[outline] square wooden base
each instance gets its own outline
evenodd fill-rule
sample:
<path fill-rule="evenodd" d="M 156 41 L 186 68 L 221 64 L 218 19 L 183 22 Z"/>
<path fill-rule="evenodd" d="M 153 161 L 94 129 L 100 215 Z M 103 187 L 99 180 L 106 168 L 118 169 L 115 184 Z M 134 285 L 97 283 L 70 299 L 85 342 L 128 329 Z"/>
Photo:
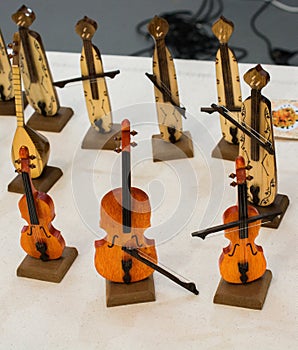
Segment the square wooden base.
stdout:
<path fill-rule="evenodd" d="M 52 132 L 60 132 L 64 127 L 73 115 L 73 111 L 71 108 L 67 107 L 60 107 L 56 115 L 54 116 L 44 116 L 36 112 L 31 116 L 27 123 L 27 125 L 35 130 L 47 131 Z"/>
<path fill-rule="evenodd" d="M 11 116 L 16 116 L 15 105 L 15 98 L 13 98 L 7 101 L 0 101 L 0 115 Z M 23 106 L 24 110 L 25 108 L 28 104 L 28 102 L 25 94 L 23 91 Z"/>
<path fill-rule="evenodd" d="M 270 222 L 266 219 L 263 220 L 262 225 L 264 227 L 274 228 L 278 228 L 286 211 L 289 204 L 289 199 L 286 195 L 278 194 L 277 195 L 274 202 L 269 206 L 264 207 L 260 206 L 253 205 L 259 212 L 261 214 L 274 211 L 281 210 L 282 213 L 272 221 Z"/>
<path fill-rule="evenodd" d="M 175 143 L 167 142 L 163 140 L 160 134 L 154 135 L 152 137 L 152 144 L 153 160 L 154 162 L 172 160 L 176 159 L 191 158 L 194 156 L 193 145 L 191 135 L 189 131 L 184 131 L 179 141 Z"/>
<path fill-rule="evenodd" d="M 139 303 L 155 301 L 155 290 L 153 274 L 144 280 L 136 282 L 130 284 L 120 283 L 116 283 L 106 280 L 106 303 L 107 307 L 110 307 L 124 305 Z"/>
<path fill-rule="evenodd" d="M 27 255 L 17 269 L 17 277 L 25 277 L 50 282 L 59 283 L 63 278 L 71 266 L 78 255 L 77 249 L 73 247 L 65 247 L 62 255 L 59 259 L 47 261 L 45 262 L 39 259 L 33 258 Z"/>
<path fill-rule="evenodd" d="M 226 160 L 235 161 L 236 158 L 239 154 L 239 145 L 231 144 L 224 140 L 226 139 L 222 138 L 218 143 L 216 147 L 213 150 L 211 155 L 213 158 L 217 158 Z"/>
<path fill-rule="evenodd" d="M 82 142 L 81 147 L 83 149 L 111 150 L 115 150 L 116 146 L 116 141 L 113 139 L 116 137 L 120 137 L 121 135 L 121 125 L 119 124 L 113 124 L 111 131 L 108 133 L 104 134 L 97 131 L 91 126 L 90 127 L 85 136 Z"/>
<path fill-rule="evenodd" d="M 46 166 L 43 171 L 41 175 L 37 178 L 32 180 L 34 187 L 39 191 L 46 193 L 58 180 L 63 174 L 61 169 L 56 167 L 48 166 Z M 24 194 L 24 190 L 22 178 L 21 174 L 19 174 L 9 183 L 8 187 L 8 191 L 11 192 L 17 193 Z"/>
<path fill-rule="evenodd" d="M 263 306 L 268 290 L 272 278 L 272 274 L 270 270 L 266 270 L 265 274 L 259 279 L 250 283 L 238 285 L 239 284 L 232 284 L 227 282 L 222 279 L 219 284 L 215 295 L 213 301 L 214 303 L 240 307 L 260 310 Z"/>

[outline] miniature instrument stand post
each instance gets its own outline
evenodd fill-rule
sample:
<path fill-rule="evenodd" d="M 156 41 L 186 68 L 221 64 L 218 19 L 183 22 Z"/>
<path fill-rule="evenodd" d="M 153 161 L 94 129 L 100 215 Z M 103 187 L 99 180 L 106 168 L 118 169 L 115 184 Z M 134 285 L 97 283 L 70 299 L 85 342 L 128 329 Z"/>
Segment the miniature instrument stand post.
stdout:
<path fill-rule="evenodd" d="M 193 157 L 193 145 L 190 132 L 182 130 L 182 116 L 185 117 L 185 108 L 180 106 L 179 96 L 176 73 L 173 59 L 165 43 L 165 37 L 169 29 L 169 25 L 167 21 L 161 17 L 155 16 L 148 25 L 148 30 L 155 41 L 155 47 L 153 57 L 153 74 L 145 74 L 153 84 L 160 134 L 152 136 L 153 162 Z"/>
<path fill-rule="evenodd" d="M 15 111 L 15 106 L 14 93 L 12 79 L 12 70 L 10 60 L 7 51 L 3 36 L 0 29 L 0 115 L 11 115 L 15 116 L 16 112 Z M 27 104 L 27 100 L 23 92 L 24 109 Z"/>
<path fill-rule="evenodd" d="M 241 120 L 240 124 L 236 119 L 227 109 L 213 104 L 213 108 L 240 128 L 243 132 L 239 139 L 239 154 L 243 156 L 249 168 L 249 174 L 253 179 L 248 189 L 248 200 L 262 213 L 279 210 L 281 210 L 281 214 L 271 222 L 262 225 L 273 228 L 278 227 L 284 215 L 289 204 L 288 196 L 277 193 L 277 175 L 273 128 L 272 124 L 271 105 L 270 101 L 265 97 L 261 93 L 262 88 L 266 86 L 270 79 L 268 72 L 263 69 L 260 64 L 244 73 L 244 80 L 251 88 L 251 95 L 242 103 Z"/>
<path fill-rule="evenodd" d="M 231 183 L 232 186 L 238 186 L 238 204 L 230 207 L 226 209 L 223 215 L 224 224 L 211 228 L 192 233 L 192 237 L 199 237 L 203 239 L 209 234 L 223 230 L 225 230 L 225 237 L 230 240 L 230 244 L 224 248 L 219 260 L 219 267 L 222 278 L 214 297 L 214 303 L 224 304 L 255 309 L 262 309 L 265 300 L 272 276 L 271 270 L 266 270 L 266 261 L 264 256 L 262 247 L 255 244 L 255 240 L 261 225 L 261 219 L 272 220 L 277 216 L 280 215 L 280 211 L 263 214 L 259 214 L 258 210 L 253 206 L 248 204 L 247 197 L 247 181 L 252 181 L 252 177 L 245 171 L 250 168 L 245 165 L 245 159 L 241 156 L 236 157 L 236 173 L 229 176 L 238 180 Z"/>
<path fill-rule="evenodd" d="M 136 131 L 130 131 L 130 123 L 126 118 L 121 125 L 121 138 L 122 148 L 117 148 L 116 152 L 122 152 L 122 187 L 114 189 L 109 192 L 102 198 L 100 214 L 100 226 L 105 230 L 107 234 L 105 238 L 95 241 L 95 256 L 94 261 L 97 272 L 106 279 L 106 302 L 108 307 L 143 302 L 155 301 L 155 292 L 153 276 L 152 275 L 155 270 L 161 273 L 176 283 L 195 294 L 199 294 L 193 282 L 182 282 L 179 278 L 157 264 L 157 256 L 154 240 L 148 239 L 144 236 L 144 232 L 150 225 L 151 208 L 147 194 L 140 189 L 135 187 L 131 187 L 131 161 L 130 146 L 136 144 L 130 142 L 130 135 L 136 135 Z"/>
<path fill-rule="evenodd" d="M 234 113 L 238 120 L 240 115 L 242 102 L 238 63 L 234 53 L 228 46 L 228 42 L 234 30 L 234 24 L 222 16 L 212 25 L 212 31 L 219 41 L 219 48 L 216 55 L 216 78 L 218 99 L 218 103 Z M 212 152 L 212 157 L 235 161 L 234 160 L 239 155 L 239 140 L 240 134 L 238 129 L 228 120 L 222 116 L 220 116 L 220 123 L 223 137 Z M 201 111 L 209 113 L 214 112 L 214 109 L 209 107 L 202 107 Z"/>
<path fill-rule="evenodd" d="M 81 145 L 82 149 L 96 149 L 115 150 L 115 145 L 114 138 L 120 136 L 121 127 L 120 124 L 113 124 L 110 102 L 105 76 L 112 78 L 121 71 L 104 72 L 103 65 L 99 49 L 92 43 L 92 39 L 97 29 L 97 22 L 85 16 L 78 21 L 75 27 L 76 33 L 82 38 L 83 46 L 80 61 L 81 71 L 83 79 L 83 85 L 84 93 L 87 110 L 91 126 L 85 136 Z"/>
<path fill-rule="evenodd" d="M 14 41 L 19 42 L 20 48 L 20 65 L 26 96 L 30 105 L 34 108 L 35 112 L 28 121 L 27 125 L 34 129 L 39 130 L 55 132 L 60 132 L 67 123 L 73 114 L 73 110 L 68 107 L 60 107 L 58 96 L 54 87 L 51 73 L 41 38 L 38 33 L 29 29 L 35 18 L 34 12 L 23 4 L 12 16 L 13 21 L 17 24 L 19 31 L 14 36 Z"/>
<path fill-rule="evenodd" d="M 24 145 L 29 149 L 29 153 L 33 156 L 32 161 L 32 166 L 31 177 L 33 178 L 33 182 L 37 189 L 43 192 L 47 192 L 63 174 L 61 169 L 47 165 L 50 152 L 50 145 L 46 137 L 42 135 L 25 124 L 24 118 L 23 99 L 19 62 L 18 44 L 14 43 L 13 50 L 12 76 L 15 99 L 15 108 L 17 121 L 17 125 L 12 144 L 11 155 L 13 164 L 16 169 L 18 169 L 19 149 Z M 21 175 L 19 173 L 16 178 L 12 180 L 8 186 L 8 192 L 24 193 L 25 189 L 24 189 Z"/>
<path fill-rule="evenodd" d="M 31 161 L 35 157 L 29 154 L 29 149 L 25 146 L 21 146 L 19 152 L 19 158 L 16 163 L 21 167 L 17 169 L 21 176 L 25 189 L 25 193 L 19 201 L 19 207 L 22 217 L 28 222 L 28 226 L 24 226 L 22 230 L 20 243 L 27 255 L 17 269 L 17 276 L 59 283 L 71 266 L 78 254 L 76 248 L 72 247 L 66 247 L 65 242 L 60 232 L 54 228 L 51 222 L 55 218 L 54 204 L 50 196 L 45 193 L 36 190 L 33 185 L 31 180 L 30 171 L 34 166 Z"/>

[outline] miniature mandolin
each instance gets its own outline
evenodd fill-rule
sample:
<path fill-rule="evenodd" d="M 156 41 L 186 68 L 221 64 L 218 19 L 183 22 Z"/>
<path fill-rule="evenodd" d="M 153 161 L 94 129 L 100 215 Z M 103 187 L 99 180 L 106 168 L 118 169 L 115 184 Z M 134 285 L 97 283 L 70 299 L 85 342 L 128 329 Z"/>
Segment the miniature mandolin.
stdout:
<path fill-rule="evenodd" d="M 25 193 L 19 201 L 19 207 L 22 217 L 28 222 L 28 226 L 24 226 L 21 233 L 21 246 L 29 256 L 46 261 L 60 258 L 63 252 L 65 245 L 64 239 L 58 230 L 53 227 L 51 223 L 55 216 L 54 208 L 54 204 L 50 196 L 42 192 L 37 191 L 34 187 L 31 180 L 30 171 L 34 166 L 31 161 L 35 156 L 29 155 L 29 151 L 26 146 L 22 146 L 19 151 L 19 158 L 17 162 L 20 167 L 18 171 L 22 176 Z"/>
<path fill-rule="evenodd" d="M 53 82 L 51 73 L 41 38 L 38 33 L 29 29 L 29 28 L 35 19 L 35 14 L 31 9 L 23 5 L 12 17 L 13 21 L 18 25 L 19 30 L 14 40 L 20 42 L 20 62 L 21 72 L 24 84 L 25 93 L 30 104 L 35 110 L 35 111 L 44 116 L 52 116 L 56 115 L 60 107 L 58 97 Z"/>
<path fill-rule="evenodd" d="M 0 31 L 0 101 L 7 101 L 11 100 L 14 96 L 13 86 L 12 79 L 12 70 L 9 58 L 4 41 L 1 30 Z"/>
<path fill-rule="evenodd" d="M 83 45 L 80 62 L 81 62 L 81 67 L 82 77 L 89 77 L 89 79 L 83 80 L 83 85 L 86 105 L 91 125 L 98 131 L 102 133 L 107 133 L 111 131 L 112 125 L 112 118 L 110 101 L 106 84 L 101 56 L 98 48 L 92 44 L 92 39 L 97 29 L 97 22 L 85 16 L 84 18 L 78 21 L 75 27 L 76 32 L 83 39 Z M 96 76 L 102 74 L 102 77 L 95 78 Z"/>
<path fill-rule="evenodd" d="M 30 154 L 34 156 L 32 160 L 32 167 L 31 174 L 32 178 L 36 178 L 41 175 L 48 161 L 50 150 L 50 146 L 48 140 L 42 135 L 26 125 L 24 119 L 23 100 L 21 80 L 18 57 L 19 57 L 18 46 L 18 42 L 14 41 L 13 52 L 13 62 L 12 66 L 14 91 L 15 95 L 15 106 L 17 121 L 17 125 L 12 144 L 11 156 L 14 165 L 17 170 L 17 165 L 15 162 L 19 157 L 19 150 L 22 145 L 26 145 Z"/>
<path fill-rule="evenodd" d="M 180 106 L 179 95 L 176 74 L 173 59 L 165 43 L 165 38 L 169 28 L 168 22 L 163 18 L 155 16 L 150 22 L 147 29 L 155 41 L 155 47 L 153 57 L 153 75 L 146 73 L 146 75 L 154 85 L 154 89 L 158 119 L 161 137 L 165 141 L 174 143 L 178 141 L 182 134 L 182 120 L 181 115 L 185 116 L 185 109 Z"/>

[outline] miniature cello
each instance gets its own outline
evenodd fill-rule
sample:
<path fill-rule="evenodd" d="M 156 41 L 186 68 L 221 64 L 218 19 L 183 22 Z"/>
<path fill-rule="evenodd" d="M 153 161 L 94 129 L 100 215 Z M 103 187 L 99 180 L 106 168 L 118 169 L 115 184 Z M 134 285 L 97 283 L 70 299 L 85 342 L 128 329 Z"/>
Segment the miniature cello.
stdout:
<path fill-rule="evenodd" d="M 46 261 L 60 258 L 63 252 L 65 245 L 64 239 L 58 230 L 53 227 L 51 223 L 55 216 L 53 201 L 50 196 L 42 192 L 37 191 L 33 186 L 30 175 L 30 169 L 35 167 L 30 161 L 35 157 L 29 155 L 28 147 L 22 146 L 19 151 L 19 158 L 17 162 L 20 166 L 17 172 L 21 173 L 25 192 L 19 202 L 19 207 L 22 217 L 28 222 L 28 226 L 23 227 L 21 235 L 21 246 L 29 256 Z"/>
<path fill-rule="evenodd" d="M 258 234 L 261 224 L 261 220 L 266 217 L 271 220 L 282 212 L 274 212 L 263 214 L 259 214 L 256 208 L 248 204 L 247 197 L 247 180 L 252 181 L 251 176 L 247 176 L 245 162 L 242 156 L 236 157 L 236 175 L 231 173 L 230 177 L 237 178 L 237 182 L 232 182 L 232 185 L 238 187 L 238 204 L 230 207 L 224 212 L 223 216 L 224 224 L 213 228 L 192 233 L 192 236 L 200 237 L 204 239 L 207 234 L 219 231 L 224 229 L 226 238 L 230 240 L 229 246 L 225 247 L 219 259 L 219 267 L 222 278 L 229 283 L 239 284 L 243 284 L 251 282 L 263 276 L 266 270 L 266 261 L 264 256 L 262 247 L 255 244 L 255 240 Z"/>
<path fill-rule="evenodd" d="M 78 21 L 75 27 L 77 34 L 83 39 L 83 46 L 81 56 L 81 71 L 83 77 L 90 77 L 89 80 L 84 80 L 83 85 L 86 104 L 91 125 L 99 132 L 104 133 L 110 132 L 112 128 L 112 118 L 110 102 L 106 83 L 104 75 L 103 66 L 100 53 L 97 47 L 91 43 L 94 34 L 97 29 L 97 22 L 84 15 L 84 18 Z M 101 74 L 101 78 L 95 78 Z M 113 78 L 115 75 L 109 76 Z"/>
<path fill-rule="evenodd" d="M 220 44 L 219 49 L 216 55 L 216 71 L 217 85 L 218 103 L 225 106 L 229 110 L 238 114 L 240 114 L 242 101 L 238 65 L 234 52 L 228 47 L 228 42 L 234 30 L 234 24 L 222 16 L 212 25 L 212 31 L 219 41 Z M 237 128 L 223 116 L 220 116 L 220 121 L 223 138 L 229 143 L 235 144 L 239 144 L 239 137 Z"/>
<path fill-rule="evenodd" d="M 144 232 L 150 225 L 151 208 L 147 194 L 140 189 L 135 187 L 131 187 L 131 174 L 130 135 L 135 135 L 136 131 L 130 131 L 130 123 L 126 118 L 121 125 L 121 135 L 122 149 L 116 149 L 117 152 L 122 152 L 122 187 L 114 189 L 106 194 L 102 199 L 100 213 L 100 226 L 105 230 L 107 234 L 105 238 L 95 241 L 95 256 L 94 261 L 97 272 L 109 281 L 130 284 L 128 283 L 140 281 L 150 276 L 155 270 L 162 274 L 184 288 L 197 295 L 199 293 L 194 283 L 187 281 L 183 281 L 171 272 L 157 264 L 157 255 L 154 240 L 148 239 L 144 236 Z"/>
<path fill-rule="evenodd" d="M 9 58 L 7 52 L 4 40 L 2 34 L 1 29 L 0 32 L 0 101 L 7 101 L 11 100 L 14 96 L 13 86 L 12 79 L 12 70 Z"/>
<path fill-rule="evenodd" d="M 13 82 L 15 97 L 15 106 L 17 121 L 17 127 L 13 139 L 11 153 L 12 161 L 17 170 L 18 166 L 15 161 L 19 158 L 19 150 L 22 145 L 26 145 L 30 154 L 34 156 L 32 163 L 31 177 L 36 178 L 40 176 L 47 164 L 50 151 L 50 146 L 48 140 L 44 136 L 27 126 L 24 120 L 23 99 L 19 62 L 19 43 L 14 40 L 13 51 L 13 62 L 12 66 Z"/>
<path fill-rule="evenodd" d="M 24 84 L 24 88 L 28 101 L 35 111 L 44 116 L 52 116 L 56 115 L 60 107 L 58 97 L 54 86 L 53 85 L 52 77 L 43 45 L 40 35 L 36 32 L 29 29 L 29 28 L 35 19 L 35 14 L 31 9 L 23 5 L 12 17 L 13 21 L 18 25 L 19 29 L 16 40 L 20 43 L 20 64 L 22 76 Z"/>
<path fill-rule="evenodd" d="M 174 63 L 171 55 L 165 44 L 165 37 L 169 29 L 169 24 L 165 19 L 155 16 L 150 22 L 147 29 L 155 41 L 155 47 L 153 57 L 153 75 L 146 73 L 146 76 L 151 80 L 154 85 L 154 89 L 158 119 L 161 137 L 165 141 L 173 143 L 177 142 L 180 138 L 182 134 L 182 120 L 181 115 L 185 116 L 185 109 L 180 106 L 179 95 Z"/>

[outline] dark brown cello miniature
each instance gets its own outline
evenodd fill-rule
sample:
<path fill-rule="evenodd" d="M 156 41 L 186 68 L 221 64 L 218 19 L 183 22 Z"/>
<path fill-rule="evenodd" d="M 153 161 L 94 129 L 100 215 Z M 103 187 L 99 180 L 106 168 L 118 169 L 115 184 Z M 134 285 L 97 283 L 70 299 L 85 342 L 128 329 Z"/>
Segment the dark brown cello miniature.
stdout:
<path fill-rule="evenodd" d="M 130 131 L 130 123 L 126 118 L 121 125 L 121 132 L 122 150 L 119 148 L 115 150 L 118 152 L 122 151 L 122 187 L 114 189 L 106 194 L 101 201 L 101 214 L 100 225 L 107 233 L 106 237 L 100 240 L 95 241 L 95 266 L 98 273 L 108 280 L 113 282 L 128 283 L 144 280 L 152 274 L 154 270 L 159 272 L 179 285 L 197 295 L 199 293 L 194 283 L 187 281 L 183 281 L 163 267 L 157 265 L 157 256 L 154 240 L 148 239 L 144 236 L 144 232 L 150 225 L 151 209 L 149 199 L 146 193 L 140 189 L 135 187 L 131 187 L 131 174 L 130 135 L 135 135 L 136 131 Z"/>
<path fill-rule="evenodd" d="M 53 227 L 51 223 L 55 216 L 54 208 L 54 204 L 50 196 L 45 193 L 37 191 L 33 186 L 30 175 L 30 169 L 32 166 L 30 163 L 32 156 L 29 156 L 28 147 L 22 146 L 19 151 L 19 160 L 16 162 L 21 165 L 20 169 L 17 171 L 21 172 L 25 193 L 19 201 L 19 208 L 22 216 L 28 223 L 28 225 L 23 227 L 21 234 L 21 246 L 29 256 L 46 261 L 60 258 L 63 252 L 65 245 L 64 239 L 58 230 Z"/>

